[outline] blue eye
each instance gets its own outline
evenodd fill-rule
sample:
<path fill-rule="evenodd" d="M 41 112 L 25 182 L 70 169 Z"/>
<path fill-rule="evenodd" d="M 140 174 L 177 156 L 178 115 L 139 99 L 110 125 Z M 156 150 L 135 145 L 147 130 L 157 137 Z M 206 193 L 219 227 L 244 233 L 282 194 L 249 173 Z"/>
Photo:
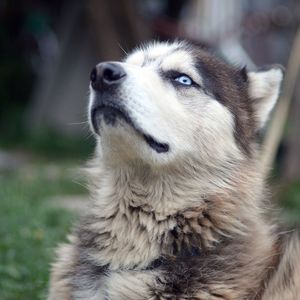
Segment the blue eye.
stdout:
<path fill-rule="evenodd" d="M 192 80 L 189 76 L 185 75 L 181 75 L 177 77 L 174 80 L 178 82 L 183 85 L 189 86 L 192 85 L 193 81 Z"/>

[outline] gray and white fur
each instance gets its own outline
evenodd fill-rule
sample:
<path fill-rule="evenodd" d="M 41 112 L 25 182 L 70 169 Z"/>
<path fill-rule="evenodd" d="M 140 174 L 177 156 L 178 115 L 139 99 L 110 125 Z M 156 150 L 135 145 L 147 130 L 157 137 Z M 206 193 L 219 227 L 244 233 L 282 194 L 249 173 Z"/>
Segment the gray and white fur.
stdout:
<path fill-rule="evenodd" d="M 95 157 L 89 164 L 90 186 L 93 204 L 71 235 L 68 244 L 59 246 L 51 276 L 49 300 L 140 300 L 144 299 L 259 300 L 300 300 L 300 244 L 298 233 L 284 233 L 266 217 L 267 195 L 259 161 L 260 156 L 257 135 L 264 126 L 277 100 L 283 75 L 282 69 L 276 66 L 256 72 L 252 72 L 231 66 L 208 51 L 185 42 L 168 43 L 153 43 L 136 50 L 122 62 L 109 62 L 98 64 L 91 73 L 90 98 L 88 111 L 91 127 L 97 141 Z"/>

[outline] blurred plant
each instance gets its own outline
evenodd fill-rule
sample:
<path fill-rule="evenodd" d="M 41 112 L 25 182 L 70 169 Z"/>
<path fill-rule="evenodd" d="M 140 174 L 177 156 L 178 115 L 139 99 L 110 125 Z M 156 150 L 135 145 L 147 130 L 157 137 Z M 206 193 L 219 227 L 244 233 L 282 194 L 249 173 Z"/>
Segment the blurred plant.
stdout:
<path fill-rule="evenodd" d="M 14 140 L 18 141 L 23 134 L 24 128 L 23 116 L 28 104 L 36 78 L 39 76 L 42 69 L 50 65 L 51 58 L 57 51 L 57 45 L 52 27 L 52 22 L 54 18 L 50 8 L 45 9 L 47 1 L 20 1 L 13 0 L 2 2 L 0 6 L 0 108 L 0 123 L 1 141 L 10 140 Z"/>
<path fill-rule="evenodd" d="M 8 136 L 0 138 L 0 147 L 11 149 L 11 148 L 27 152 L 41 159 L 62 160 L 86 159 L 92 153 L 94 146 L 94 139 L 86 138 L 85 142 L 82 142 L 82 137 L 72 136 L 66 136 L 53 129 L 49 128 L 40 129 L 39 131 L 31 132 L 26 131 L 21 128 L 18 133 L 18 137 L 12 136 Z"/>

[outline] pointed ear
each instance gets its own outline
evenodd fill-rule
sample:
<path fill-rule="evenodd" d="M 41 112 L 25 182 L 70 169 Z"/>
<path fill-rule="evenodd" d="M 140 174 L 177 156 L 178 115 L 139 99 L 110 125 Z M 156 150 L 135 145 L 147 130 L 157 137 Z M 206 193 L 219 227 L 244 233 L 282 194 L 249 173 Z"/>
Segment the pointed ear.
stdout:
<path fill-rule="evenodd" d="M 249 91 L 249 95 L 253 103 L 254 112 L 258 125 L 258 129 L 261 129 L 266 123 L 270 114 L 276 103 L 279 96 L 280 92 L 281 83 L 283 78 L 283 68 L 279 66 L 274 66 L 269 69 L 257 72 L 248 72 Z"/>

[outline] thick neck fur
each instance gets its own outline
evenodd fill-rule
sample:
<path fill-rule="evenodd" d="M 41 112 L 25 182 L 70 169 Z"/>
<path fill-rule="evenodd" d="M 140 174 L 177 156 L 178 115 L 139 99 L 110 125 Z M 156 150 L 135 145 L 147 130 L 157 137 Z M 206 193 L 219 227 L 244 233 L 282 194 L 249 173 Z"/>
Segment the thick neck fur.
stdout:
<path fill-rule="evenodd" d="M 94 213 L 86 218 L 85 225 L 80 232 L 83 245 L 89 247 L 89 253 L 99 264 L 108 265 L 111 269 L 126 268 L 145 268 L 154 260 L 165 255 L 186 255 L 217 248 L 224 241 L 236 242 L 236 239 L 249 240 L 248 246 L 261 248 L 265 246 L 267 251 L 273 241 L 268 241 L 269 227 L 264 224 L 260 211 L 262 192 L 262 181 L 255 170 L 254 162 L 244 161 L 237 164 L 230 164 L 218 170 L 204 166 L 196 162 L 191 162 L 172 168 L 153 169 L 138 162 L 117 167 L 104 164 L 99 168 L 91 170 L 93 182 Z M 256 240 L 265 240 L 267 245 L 253 245 L 257 232 L 267 236 Z M 262 230 L 255 230 L 259 227 L 265 228 Z"/>

